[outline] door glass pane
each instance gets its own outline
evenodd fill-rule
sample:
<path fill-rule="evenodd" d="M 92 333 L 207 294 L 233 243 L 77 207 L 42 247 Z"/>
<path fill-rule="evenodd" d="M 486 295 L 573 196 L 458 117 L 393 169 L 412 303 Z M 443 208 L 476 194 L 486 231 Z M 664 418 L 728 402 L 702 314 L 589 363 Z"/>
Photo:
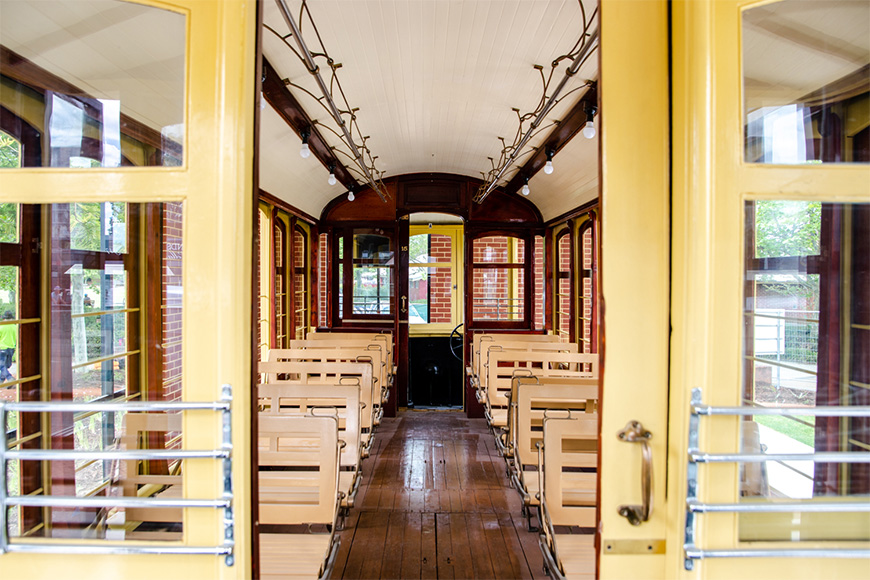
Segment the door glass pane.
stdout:
<path fill-rule="evenodd" d="M 745 107 L 745 161 L 755 163 L 789 164 L 870 161 L 870 75 L 870 2 L 844 0 L 784 0 L 750 8 L 743 12 L 743 83 Z"/>
<path fill-rule="evenodd" d="M 41 220 L 46 236 L 41 245 L 0 244 L 0 261 L 6 264 L 18 260 L 21 266 L 0 266 L 0 398 L 7 401 L 76 401 L 80 402 L 175 401 L 181 399 L 182 265 L 182 203 L 122 204 L 107 202 L 22 206 L 21 223 L 32 231 Z M 56 449 L 91 451 L 181 448 L 181 417 L 177 414 L 80 409 L 75 412 L 11 412 L 4 428 L 8 447 L 13 450 Z M 7 493 L 13 495 L 48 495 L 66 497 L 180 497 L 184 462 L 94 459 L 38 460 L 28 459 L 7 462 Z M 9 508 L 10 536 L 128 540 L 139 539 L 182 540 L 182 511 L 113 507 L 111 500 L 102 508 Z M 149 244 L 140 244 L 147 223 Z"/>
<path fill-rule="evenodd" d="M 746 203 L 744 347 L 744 405 L 765 408 L 832 406 L 846 408 L 870 404 L 870 204 L 832 204 L 802 201 L 759 200 Z M 839 417 L 786 414 L 782 415 L 753 415 L 741 423 L 743 453 L 787 454 L 833 452 L 870 453 L 870 419 L 863 417 Z M 807 501 L 825 496 L 849 496 L 870 494 L 870 470 L 867 463 L 822 463 L 806 460 L 744 463 L 741 473 L 740 492 L 744 501 L 784 498 Z M 805 514 L 799 519 L 790 514 L 741 515 L 741 540 L 826 540 L 870 538 L 870 522 L 865 514 Z"/>
<path fill-rule="evenodd" d="M 409 322 L 413 324 L 436 323 L 452 323 L 453 297 L 454 297 L 451 266 L 441 267 L 427 267 L 411 266 L 409 270 L 409 285 L 410 299 Z"/>
<path fill-rule="evenodd" d="M 382 267 L 353 266 L 353 313 L 367 315 L 390 315 L 392 302 L 393 291 L 392 268 Z"/>
<path fill-rule="evenodd" d="M 475 269 L 473 283 L 475 289 L 472 306 L 473 316 L 475 320 L 509 321 L 522 320 L 524 311 L 524 271 L 520 268 L 488 268 L 484 269 Z"/>
<path fill-rule="evenodd" d="M 86 2 L 72 2 L 65 0 L 42 0 L 38 2 L 0 2 L 0 35 L 4 48 L 12 53 L 11 64 L 0 68 L 4 84 L 4 106 L 24 124 L 24 130 L 35 143 L 24 142 L 23 165 L 74 168 L 138 166 L 176 166 L 182 163 L 184 130 L 186 19 L 183 14 L 144 5 L 114 0 L 93 0 Z M 42 159 L 40 149 L 48 154 Z"/>

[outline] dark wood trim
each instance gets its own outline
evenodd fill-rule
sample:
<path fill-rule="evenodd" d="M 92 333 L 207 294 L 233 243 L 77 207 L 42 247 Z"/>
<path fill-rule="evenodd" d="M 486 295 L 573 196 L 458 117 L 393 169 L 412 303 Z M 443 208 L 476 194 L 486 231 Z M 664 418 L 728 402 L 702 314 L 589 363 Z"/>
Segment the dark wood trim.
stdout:
<path fill-rule="evenodd" d="M 277 289 L 279 272 L 277 266 L 279 251 L 286 264 L 287 253 L 286 248 L 286 227 L 282 228 L 284 248 L 278 246 L 276 233 L 281 231 L 283 223 L 278 216 L 278 210 L 273 207 L 271 212 L 269 234 L 270 259 L 268 268 L 269 274 L 268 286 L 270 290 L 271 298 L 269 305 L 269 341 L 273 348 L 282 348 L 277 341 L 277 331 L 278 323 L 277 319 L 278 305 Z M 286 306 L 286 275 L 285 277 L 285 308 Z M 287 322 L 291 320 L 288 315 Z M 289 323 L 287 331 L 289 332 Z"/>
<path fill-rule="evenodd" d="M 395 351 L 403 355 L 398 357 L 396 378 L 394 392 L 392 393 L 390 409 L 385 409 L 385 412 L 392 412 L 391 416 L 395 416 L 396 406 L 407 407 L 408 403 L 409 373 L 409 310 L 406 306 L 406 312 L 401 313 L 401 296 L 409 297 L 409 255 L 410 223 L 408 219 L 398 220 L 396 228 L 396 262 L 398 266 L 396 273 L 396 321 L 394 335 L 396 339 Z M 408 298 L 407 303 L 411 303 Z"/>
<path fill-rule="evenodd" d="M 361 187 L 353 176 L 338 159 L 329 145 L 320 134 L 314 123 L 297 100 L 287 88 L 285 81 L 264 56 L 260 60 L 262 67 L 262 74 L 257 76 L 262 79 L 262 93 L 264 98 L 295 133 L 301 137 L 301 133 L 306 130 L 310 132 L 308 143 L 313 156 L 325 167 L 335 164 L 335 175 L 339 182 L 348 190 L 358 191 Z"/>
<path fill-rule="evenodd" d="M 600 200 L 596 198 L 576 208 L 547 221 L 544 225 L 549 229 L 566 222 L 570 219 L 573 219 L 588 213 L 594 210 L 598 210 L 600 205 Z"/>
<path fill-rule="evenodd" d="M 41 167 L 42 163 L 42 152 L 41 137 L 39 131 L 7 108 L 0 106 L 0 129 L 13 137 L 19 141 L 21 145 L 21 167 Z"/>
<path fill-rule="evenodd" d="M 21 258 L 19 284 L 19 318 L 42 318 L 42 299 L 48 293 L 41 291 L 42 251 L 41 236 L 42 206 L 21 204 L 20 209 L 20 252 Z M 44 323 L 19 325 L 19 342 L 17 354 L 19 378 L 39 375 L 42 357 L 41 334 L 48 325 Z M 20 495 L 33 493 L 43 486 L 43 462 L 23 460 L 20 464 Z M 39 432 L 42 428 L 40 413 L 20 413 L 18 436 L 23 437 Z M 41 401 L 43 380 L 36 380 L 19 386 L 19 397 L 21 401 Z M 44 521 L 42 508 L 21 508 L 21 530 L 29 530 Z M 38 449 L 43 445 L 40 437 L 22 445 L 21 449 Z"/>
<path fill-rule="evenodd" d="M 311 225 L 315 225 L 319 224 L 319 220 L 299 209 L 289 204 L 285 201 L 262 189 L 259 189 L 259 200 L 299 218 Z"/>
<path fill-rule="evenodd" d="M 594 84 L 586 89 L 582 97 L 546 138 L 544 142 L 529 158 L 523 166 L 516 172 L 514 176 L 503 188 L 506 194 L 516 194 L 524 183 L 525 178 L 531 179 L 535 174 L 543 168 L 546 162 L 546 151 L 551 148 L 557 153 L 578 134 L 588 119 L 584 109 L 585 102 L 594 103 L 597 109 L 597 90 Z"/>
<path fill-rule="evenodd" d="M 163 337 L 163 318 L 162 303 L 164 230 L 163 225 L 164 206 L 160 203 L 150 203 L 145 205 L 143 222 L 144 228 L 143 236 L 147 236 L 144 258 L 146 288 L 145 293 L 145 316 L 147 381 L 144 387 L 143 399 L 153 401 L 164 400 L 163 377 L 164 360 Z"/>
<path fill-rule="evenodd" d="M 98 100 L 84 91 L 5 47 L 0 44 L 0 68 L 5 76 L 40 93 L 53 92 L 81 101 L 87 115 L 101 121 L 101 115 L 94 116 L 94 110 L 99 104 Z M 120 117 L 121 133 L 142 143 L 178 156 L 182 155 L 183 151 L 182 145 L 163 138 L 160 132 L 122 113 Z"/>

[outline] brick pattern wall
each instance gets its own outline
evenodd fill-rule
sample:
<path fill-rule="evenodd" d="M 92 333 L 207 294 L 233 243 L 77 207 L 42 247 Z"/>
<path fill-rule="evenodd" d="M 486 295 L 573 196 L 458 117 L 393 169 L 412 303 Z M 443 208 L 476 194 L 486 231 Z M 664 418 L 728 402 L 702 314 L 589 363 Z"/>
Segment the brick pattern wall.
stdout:
<path fill-rule="evenodd" d="M 274 348 L 285 348 L 287 344 L 287 320 L 285 286 L 286 273 L 284 267 L 286 249 L 284 242 L 284 230 L 278 224 L 276 219 L 272 227 L 274 238 L 274 259 L 276 270 L 274 282 L 274 306 L 276 330 L 275 334 L 277 339 L 275 344 L 270 346 Z M 267 266 L 266 275 L 271 276 L 271 267 Z"/>
<path fill-rule="evenodd" d="M 268 256 L 266 249 L 271 238 L 269 233 L 270 221 L 261 209 L 258 213 L 259 246 L 257 254 L 257 262 L 259 289 L 256 301 L 258 325 L 256 329 L 260 355 L 260 360 L 265 360 L 267 350 L 268 320 L 268 301 L 264 296 L 269 296 L 269 273 L 263 269 L 268 267 L 263 258 L 264 251 Z"/>
<path fill-rule="evenodd" d="M 582 295 L 581 304 L 583 320 L 581 322 L 582 335 L 581 348 L 583 352 L 588 353 L 592 352 L 592 327 L 591 323 L 593 300 L 594 298 L 592 294 L 593 289 L 592 282 L 593 254 L 592 233 L 592 229 L 588 227 L 583 234 L 581 243 L 582 245 L 582 269 L 589 274 L 583 280 Z"/>
<path fill-rule="evenodd" d="M 292 303 L 295 311 L 294 322 L 294 335 L 296 339 L 304 339 L 308 329 L 307 286 L 307 258 L 305 233 L 295 228 L 293 234 L 294 283 Z"/>
<path fill-rule="evenodd" d="M 328 279 L 327 274 L 327 269 L 330 258 L 328 251 L 328 234 L 322 233 L 319 237 L 319 261 L 317 268 L 319 295 L 319 315 L 318 326 L 323 327 L 328 326 L 327 313 L 328 313 L 327 298 L 327 283 Z"/>
<path fill-rule="evenodd" d="M 536 236 L 534 242 L 535 242 L 534 255 L 534 293 L 533 316 L 533 329 L 540 330 L 545 327 L 544 296 L 544 278 L 545 274 L 544 263 L 545 244 L 543 236 Z"/>
<path fill-rule="evenodd" d="M 429 284 L 429 323 L 450 323 L 452 319 L 452 297 L 453 293 L 451 271 L 450 267 L 442 267 L 438 268 L 429 268 L 428 278 Z M 429 252 L 431 261 L 449 263 L 452 258 L 452 238 L 447 235 L 435 234 L 429 236 L 430 246 Z"/>
<path fill-rule="evenodd" d="M 473 293 L 472 316 L 474 320 L 522 320 L 524 304 L 524 273 L 522 268 L 505 268 L 474 268 L 472 282 Z M 505 236 L 491 236 L 473 240 L 472 257 L 474 264 L 522 264 L 524 259 L 524 240 L 514 239 L 516 246 L 516 258 L 510 255 L 509 239 Z"/>
<path fill-rule="evenodd" d="M 164 401 L 177 401 L 182 399 L 182 347 L 181 343 L 182 333 L 182 233 L 183 219 L 181 202 L 169 202 L 164 204 L 163 223 L 163 233 L 162 302 L 165 307 L 163 311 L 163 367 Z"/>
<path fill-rule="evenodd" d="M 566 342 L 570 339 L 570 306 L 572 298 L 570 287 L 571 265 L 571 234 L 565 234 L 558 238 L 557 255 L 558 259 L 557 278 L 557 297 L 556 304 L 557 310 L 556 325 L 556 329 L 561 339 Z M 566 273 L 568 277 L 563 277 Z"/>

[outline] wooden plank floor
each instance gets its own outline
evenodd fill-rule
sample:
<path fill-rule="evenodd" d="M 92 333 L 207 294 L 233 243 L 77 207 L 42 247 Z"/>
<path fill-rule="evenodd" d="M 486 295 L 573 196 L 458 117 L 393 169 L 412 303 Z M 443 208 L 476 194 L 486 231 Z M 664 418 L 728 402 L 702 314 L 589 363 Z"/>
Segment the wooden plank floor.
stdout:
<path fill-rule="evenodd" d="M 372 456 L 363 462 L 364 480 L 341 536 L 341 545 L 332 578 L 350 579 L 483 578 L 492 579 L 546 578 L 536 534 L 528 532 L 521 514 L 521 499 L 506 478 L 504 464 L 483 419 L 468 419 L 461 412 L 421 411 L 400 411 L 396 418 L 385 418 L 378 429 Z"/>

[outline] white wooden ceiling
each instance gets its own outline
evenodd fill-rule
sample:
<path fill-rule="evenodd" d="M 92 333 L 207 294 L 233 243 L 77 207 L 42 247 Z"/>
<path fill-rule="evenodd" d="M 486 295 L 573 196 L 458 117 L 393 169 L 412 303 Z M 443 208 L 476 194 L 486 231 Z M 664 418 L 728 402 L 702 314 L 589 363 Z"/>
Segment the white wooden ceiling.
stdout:
<path fill-rule="evenodd" d="M 578 0 L 544 1 L 537 0 L 467 1 L 433 0 L 316 0 L 308 4 L 326 50 L 342 66 L 337 72 L 350 106 L 356 108 L 359 125 L 384 177 L 421 172 L 444 172 L 479 178 L 492 167 L 488 157 L 498 159 L 502 146 L 498 136 L 511 141 L 519 126 L 512 108 L 533 111 L 542 95 L 541 76 L 532 66 L 539 63 L 548 71 L 552 60 L 572 50 L 584 25 Z M 597 196 L 597 139 L 563 148 L 553 161 L 557 169 L 552 175 L 539 174 L 531 182 L 531 200 L 539 206 L 546 220 Z M 268 191 L 317 216 L 314 206 L 324 207 L 338 192 L 326 184 L 327 172 L 322 166 L 313 170 L 317 177 L 311 185 L 307 170 L 300 174 L 297 159 L 300 140 L 295 135 L 295 159 L 282 164 L 279 156 L 261 166 L 262 183 L 282 184 L 280 189 Z M 319 96 L 315 82 L 302 63 L 278 37 L 265 30 L 263 46 L 265 56 L 281 76 Z M 331 121 L 327 112 L 302 90 L 289 87 L 311 118 L 326 124 Z M 563 94 L 597 77 L 598 57 L 596 52 L 566 86 Z M 284 35 L 290 32 L 273 0 L 266 0 L 264 22 Z M 547 117 L 556 121 L 576 104 L 586 89 L 572 92 Z M 317 47 L 312 28 L 304 23 L 302 33 L 312 51 Z M 551 86 L 557 85 L 570 61 L 562 61 Z M 546 130 L 530 142 L 526 149 L 540 145 L 550 130 Z M 286 0 L 297 20 L 301 0 Z M 338 141 L 329 131 L 319 131 L 333 146 L 338 146 Z M 595 1 L 586 0 L 587 19 L 595 9 Z M 264 136 L 273 134 L 272 127 L 264 132 L 263 148 L 270 148 Z M 508 171 L 500 183 L 506 183 L 516 170 Z M 274 170 L 281 173 L 279 178 L 266 175 Z M 313 156 L 305 163 L 319 166 Z M 523 156 L 517 168 L 528 159 Z"/>

